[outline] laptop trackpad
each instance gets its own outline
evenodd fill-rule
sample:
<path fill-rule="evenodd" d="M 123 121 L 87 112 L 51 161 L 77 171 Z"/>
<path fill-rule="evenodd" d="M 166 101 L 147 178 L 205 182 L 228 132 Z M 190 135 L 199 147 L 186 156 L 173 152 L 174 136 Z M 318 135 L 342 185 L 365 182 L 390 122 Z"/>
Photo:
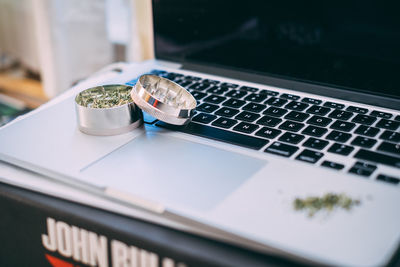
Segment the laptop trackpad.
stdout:
<path fill-rule="evenodd" d="M 86 177 L 90 177 L 113 188 L 162 203 L 167 205 L 171 204 L 204 210 L 212 208 L 265 165 L 265 161 L 237 153 L 225 151 L 211 146 L 195 143 L 178 138 L 154 132 L 146 132 L 110 154 L 81 171 Z"/>

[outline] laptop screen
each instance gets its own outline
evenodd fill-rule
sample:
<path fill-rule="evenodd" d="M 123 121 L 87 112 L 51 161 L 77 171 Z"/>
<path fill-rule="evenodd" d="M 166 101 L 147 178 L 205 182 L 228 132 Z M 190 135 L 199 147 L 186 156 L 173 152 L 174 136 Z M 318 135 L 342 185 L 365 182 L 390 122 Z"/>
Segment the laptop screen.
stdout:
<path fill-rule="evenodd" d="M 156 57 L 160 59 L 216 66 L 260 74 L 344 88 L 400 98 L 400 85 L 398 81 L 400 74 L 400 18 L 396 2 L 380 1 L 308 1 L 286 0 L 277 1 L 247 0 L 242 1 L 202 0 L 153 0 L 153 7 Z"/>

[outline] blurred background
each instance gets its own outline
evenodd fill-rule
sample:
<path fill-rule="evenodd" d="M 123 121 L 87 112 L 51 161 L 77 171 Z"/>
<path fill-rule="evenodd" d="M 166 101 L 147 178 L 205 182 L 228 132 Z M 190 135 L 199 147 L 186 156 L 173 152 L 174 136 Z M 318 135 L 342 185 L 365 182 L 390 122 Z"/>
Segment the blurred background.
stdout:
<path fill-rule="evenodd" d="M 151 7 L 151 0 L 10 0 L 0 0 L 0 126 L 17 116 L 37 107 L 66 90 L 79 81 L 86 78 L 95 72 L 112 63 L 121 61 L 136 62 L 153 58 L 153 45 Z"/>

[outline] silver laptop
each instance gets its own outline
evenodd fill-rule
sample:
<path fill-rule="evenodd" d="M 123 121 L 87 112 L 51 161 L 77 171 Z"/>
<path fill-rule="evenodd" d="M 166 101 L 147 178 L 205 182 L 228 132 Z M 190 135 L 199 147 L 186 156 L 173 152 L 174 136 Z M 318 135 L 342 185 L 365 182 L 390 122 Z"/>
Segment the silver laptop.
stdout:
<path fill-rule="evenodd" d="M 134 85 L 139 74 L 150 73 L 168 78 L 187 88 L 198 101 L 197 113 L 186 127 L 175 127 L 161 122 L 145 114 L 145 126 L 129 133 L 110 137 L 89 136 L 82 133 L 77 128 L 73 95 L 0 130 L 0 159 L 117 201 L 121 201 L 202 228 L 227 234 L 225 240 L 257 250 L 278 253 L 310 262 L 334 265 L 375 266 L 388 264 L 398 248 L 400 241 L 400 132 L 400 93 L 397 78 L 400 67 L 400 18 L 389 3 L 376 1 L 367 3 L 352 1 L 341 4 L 333 1 L 308 3 L 293 1 L 156 1 L 153 6 L 156 60 L 133 65 L 105 83 L 122 83 Z M 308 212 L 294 209 L 295 198 L 320 197 L 328 193 L 344 194 L 361 202 L 350 210 L 335 208 L 331 211 L 322 210 L 310 216 Z M 75 94 L 83 88 L 71 88 Z"/>

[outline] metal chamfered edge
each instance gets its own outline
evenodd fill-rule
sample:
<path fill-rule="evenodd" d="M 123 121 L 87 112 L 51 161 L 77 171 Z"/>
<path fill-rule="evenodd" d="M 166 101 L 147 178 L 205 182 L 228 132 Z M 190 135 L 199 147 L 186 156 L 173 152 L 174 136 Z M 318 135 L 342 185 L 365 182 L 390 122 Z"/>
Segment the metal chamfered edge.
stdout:
<path fill-rule="evenodd" d="M 164 122 L 176 125 L 184 125 L 190 122 L 192 116 L 197 105 L 195 98 L 183 87 L 176 83 L 165 78 L 154 75 L 146 75 L 139 76 L 139 79 L 131 92 L 131 96 L 134 102 L 142 109 L 150 115 Z M 163 84 L 161 85 L 180 94 L 189 102 L 188 106 L 191 108 L 181 108 L 162 102 L 154 96 L 146 89 L 144 84 L 146 81 L 148 84 Z"/>

